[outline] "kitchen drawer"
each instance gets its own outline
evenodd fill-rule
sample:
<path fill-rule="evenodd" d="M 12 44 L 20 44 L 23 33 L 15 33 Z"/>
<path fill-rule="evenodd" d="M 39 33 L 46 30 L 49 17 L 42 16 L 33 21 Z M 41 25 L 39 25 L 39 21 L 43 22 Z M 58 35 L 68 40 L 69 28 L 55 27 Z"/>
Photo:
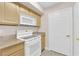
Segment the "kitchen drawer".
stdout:
<path fill-rule="evenodd" d="M 22 50 L 19 50 L 14 53 L 8 56 L 24 56 L 24 49 L 20 49 Z"/>
<path fill-rule="evenodd" d="M 23 45 L 25 44 L 21 43 L 19 44 L 17 44 L 6 48 L 2 50 L 2 55 L 7 56 L 21 49 L 23 49 Z"/>

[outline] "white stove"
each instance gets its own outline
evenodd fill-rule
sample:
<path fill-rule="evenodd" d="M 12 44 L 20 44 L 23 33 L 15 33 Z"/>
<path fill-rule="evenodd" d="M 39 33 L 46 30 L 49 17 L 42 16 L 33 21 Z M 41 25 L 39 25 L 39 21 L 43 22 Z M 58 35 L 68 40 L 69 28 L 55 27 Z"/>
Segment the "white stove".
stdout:
<path fill-rule="evenodd" d="M 33 35 L 32 32 L 30 32 L 18 31 L 17 34 L 17 39 L 19 39 L 25 41 L 24 45 L 25 44 L 24 50 L 25 48 L 25 56 L 40 56 L 41 54 L 41 40 L 40 42 L 41 38 L 40 35 Z"/>

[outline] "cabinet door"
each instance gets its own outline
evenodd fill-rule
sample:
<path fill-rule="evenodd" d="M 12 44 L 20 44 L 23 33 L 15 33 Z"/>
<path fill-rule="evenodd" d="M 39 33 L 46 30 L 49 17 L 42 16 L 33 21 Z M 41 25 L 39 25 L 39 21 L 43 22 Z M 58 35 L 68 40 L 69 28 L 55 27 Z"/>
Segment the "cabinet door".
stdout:
<path fill-rule="evenodd" d="M 17 51 L 15 51 L 17 52 L 10 55 L 11 56 L 24 56 L 24 49 L 22 49 Z"/>
<path fill-rule="evenodd" d="M 5 3 L 5 18 L 4 23 L 7 24 L 18 24 L 19 22 L 19 7 L 13 3 Z"/>
<path fill-rule="evenodd" d="M 13 53 L 17 53 L 15 52 L 21 49 L 24 49 L 24 43 L 20 43 L 12 46 L 10 46 L 6 48 L 2 49 L 2 55 L 5 56 L 11 55 Z"/>
<path fill-rule="evenodd" d="M 4 3 L 2 2 L 0 2 L 0 24 L 2 24 L 2 22 L 4 19 Z"/>
<path fill-rule="evenodd" d="M 28 15 L 29 13 L 28 9 L 26 9 L 22 7 L 20 7 L 20 16 L 22 13 Z"/>

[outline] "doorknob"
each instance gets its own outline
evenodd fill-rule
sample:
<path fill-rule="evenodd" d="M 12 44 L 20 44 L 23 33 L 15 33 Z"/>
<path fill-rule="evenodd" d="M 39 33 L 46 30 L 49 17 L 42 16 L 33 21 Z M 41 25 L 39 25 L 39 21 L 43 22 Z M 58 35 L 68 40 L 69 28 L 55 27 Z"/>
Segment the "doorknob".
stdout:
<path fill-rule="evenodd" d="M 77 39 L 78 41 L 79 39 L 79 38 Z"/>
<path fill-rule="evenodd" d="M 70 37 L 70 35 L 66 35 L 66 37 Z"/>

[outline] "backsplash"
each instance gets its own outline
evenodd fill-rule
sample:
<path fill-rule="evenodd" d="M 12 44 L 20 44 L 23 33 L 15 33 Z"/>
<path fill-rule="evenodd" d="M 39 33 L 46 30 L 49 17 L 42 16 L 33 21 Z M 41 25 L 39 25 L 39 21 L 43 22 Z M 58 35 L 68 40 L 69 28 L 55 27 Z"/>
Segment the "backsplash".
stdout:
<path fill-rule="evenodd" d="M 37 31 L 37 28 L 36 27 L 32 27 L 20 26 L 8 26 L 0 25 L 0 36 L 12 35 L 16 35 L 17 33 L 17 28 L 18 30 L 29 31 L 34 31 L 32 32 Z"/>
<path fill-rule="evenodd" d="M 0 25 L 0 36 L 13 35 L 15 35 L 17 30 L 17 26 L 4 26 Z"/>
<path fill-rule="evenodd" d="M 34 32 L 38 31 L 38 28 L 36 27 L 24 26 L 18 26 L 18 30 L 23 31 L 29 31 Z"/>

